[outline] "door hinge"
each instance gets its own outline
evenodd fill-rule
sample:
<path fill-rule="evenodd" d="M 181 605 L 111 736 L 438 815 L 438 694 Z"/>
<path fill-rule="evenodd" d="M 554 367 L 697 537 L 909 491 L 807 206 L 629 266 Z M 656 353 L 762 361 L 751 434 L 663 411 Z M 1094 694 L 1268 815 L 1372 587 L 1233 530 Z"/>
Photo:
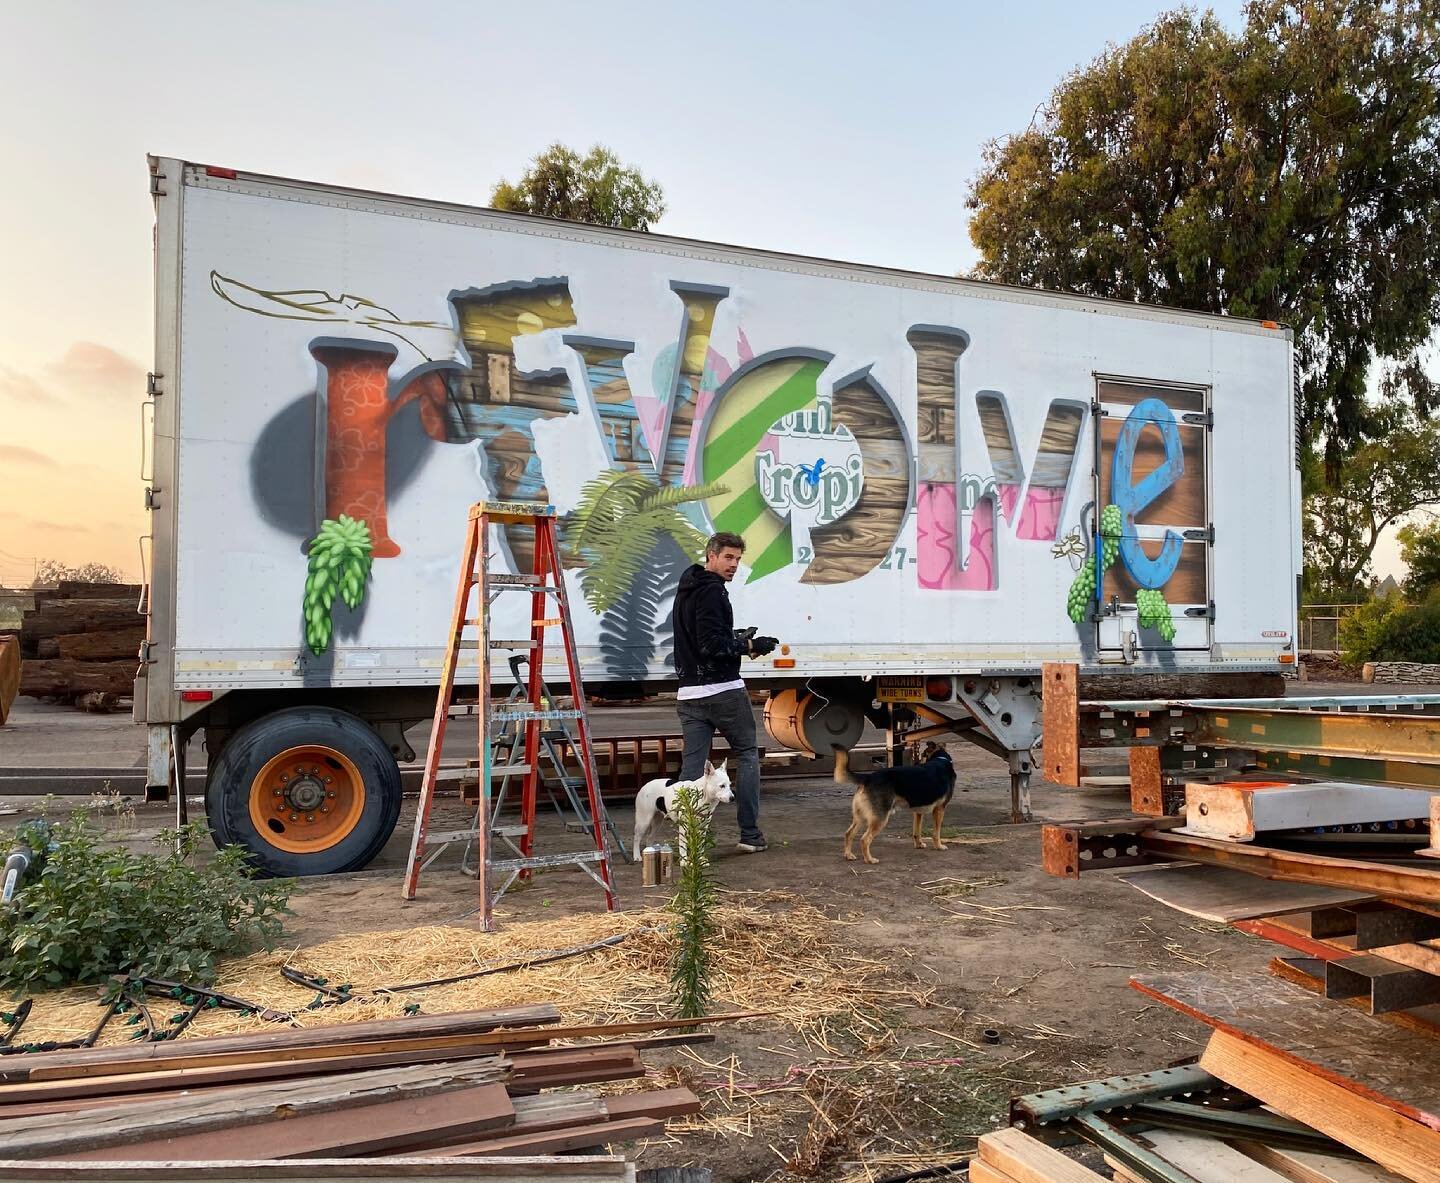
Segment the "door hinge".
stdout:
<path fill-rule="evenodd" d="M 1213 428 L 1213 412 L 1206 411 L 1202 413 L 1193 412 L 1181 414 L 1181 419 L 1184 424 L 1203 426 L 1208 430 Z"/>
<path fill-rule="evenodd" d="M 1215 528 L 1213 523 L 1204 528 L 1191 528 L 1183 531 L 1183 537 L 1185 541 L 1204 542 L 1213 547 L 1215 543 Z"/>
<path fill-rule="evenodd" d="M 1216 618 L 1216 608 L 1215 603 L 1212 599 L 1206 606 L 1198 606 L 1185 609 L 1184 615 L 1189 618 L 1207 619 L 1213 622 Z"/>
<path fill-rule="evenodd" d="M 147 510 L 157 510 L 160 508 L 159 495 L 162 490 L 152 487 L 145 487 L 144 508 Z"/>
<path fill-rule="evenodd" d="M 150 175 L 150 194 L 156 197 L 169 195 L 164 186 L 166 178 L 163 173 L 155 172 Z"/>
<path fill-rule="evenodd" d="M 139 653 L 139 659 L 142 664 L 152 664 L 155 660 L 153 653 L 155 642 L 147 639 L 141 642 Z"/>
<path fill-rule="evenodd" d="M 163 374 L 159 374 L 152 372 L 147 374 L 147 383 L 146 387 L 147 397 L 154 398 L 164 393 L 161 384 L 164 378 Z"/>

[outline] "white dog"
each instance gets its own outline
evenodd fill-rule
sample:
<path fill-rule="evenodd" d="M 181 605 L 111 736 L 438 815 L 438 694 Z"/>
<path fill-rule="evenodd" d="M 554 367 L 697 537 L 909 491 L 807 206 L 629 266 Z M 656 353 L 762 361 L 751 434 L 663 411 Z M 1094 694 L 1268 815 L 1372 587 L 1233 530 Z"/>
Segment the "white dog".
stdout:
<path fill-rule="evenodd" d="M 636 799 L 636 816 L 633 843 L 633 858 L 638 861 L 652 831 L 662 817 L 675 821 L 675 793 L 689 783 L 700 790 L 700 807 L 707 820 L 719 804 L 733 801 L 730 779 L 724 763 L 716 769 L 708 760 L 701 778 L 690 782 L 679 781 L 671 783 L 664 777 L 649 781 L 639 792 Z M 684 862 L 685 852 L 682 845 L 679 861 Z"/>

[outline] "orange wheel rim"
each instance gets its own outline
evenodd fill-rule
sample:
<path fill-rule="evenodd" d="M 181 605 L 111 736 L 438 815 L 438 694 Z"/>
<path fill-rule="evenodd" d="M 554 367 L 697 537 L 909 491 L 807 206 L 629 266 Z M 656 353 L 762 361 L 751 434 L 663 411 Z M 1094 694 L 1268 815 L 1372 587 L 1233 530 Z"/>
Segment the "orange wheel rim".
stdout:
<path fill-rule="evenodd" d="M 272 846 L 291 853 L 312 853 L 327 850 L 340 843 L 353 832 L 365 808 L 365 783 L 354 763 L 341 753 L 324 745 L 306 745 L 290 748 L 270 759 L 252 781 L 249 794 L 249 815 L 256 830 Z"/>

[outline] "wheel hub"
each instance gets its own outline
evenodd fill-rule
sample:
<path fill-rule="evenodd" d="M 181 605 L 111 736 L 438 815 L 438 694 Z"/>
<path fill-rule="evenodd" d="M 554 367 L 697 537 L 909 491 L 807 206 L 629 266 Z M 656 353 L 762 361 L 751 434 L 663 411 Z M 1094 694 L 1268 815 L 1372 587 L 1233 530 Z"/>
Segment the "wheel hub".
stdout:
<path fill-rule="evenodd" d="M 316 775 L 308 772 L 289 782 L 284 795 L 286 801 L 292 809 L 303 812 L 309 812 L 323 808 L 326 798 L 326 791 L 324 785 Z"/>

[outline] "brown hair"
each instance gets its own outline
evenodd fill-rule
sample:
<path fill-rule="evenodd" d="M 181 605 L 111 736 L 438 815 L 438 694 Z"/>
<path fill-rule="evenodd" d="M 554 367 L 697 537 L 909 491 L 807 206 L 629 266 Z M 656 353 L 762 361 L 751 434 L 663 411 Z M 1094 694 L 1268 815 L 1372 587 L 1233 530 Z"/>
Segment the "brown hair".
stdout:
<path fill-rule="evenodd" d="M 706 546 L 706 556 L 717 555 L 723 550 L 729 548 L 737 549 L 743 553 L 746 545 L 744 540 L 739 534 L 728 532 L 720 532 L 710 536 Z"/>

